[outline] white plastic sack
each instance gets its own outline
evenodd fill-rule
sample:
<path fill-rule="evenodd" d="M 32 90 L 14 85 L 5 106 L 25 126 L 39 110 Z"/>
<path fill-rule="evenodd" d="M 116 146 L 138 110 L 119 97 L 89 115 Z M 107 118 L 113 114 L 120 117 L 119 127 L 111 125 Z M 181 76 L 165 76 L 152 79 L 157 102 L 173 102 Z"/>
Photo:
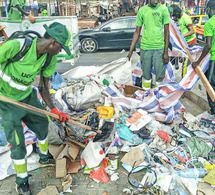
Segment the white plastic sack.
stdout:
<path fill-rule="evenodd" d="M 0 180 L 2 180 L 11 175 L 16 174 L 16 172 L 13 165 L 12 159 L 10 157 L 11 152 L 9 151 L 6 152 L 0 155 Z M 37 169 L 38 167 L 37 163 L 39 159 L 39 155 L 35 153 L 32 153 L 27 159 L 27 170 L 30 171 Z"/>
<path fill-rule="evenodd" d="M 66 79 L 71 78 L 79 78 L 84 77 L 88 75 L 95 74 L 107 74 L 113 76 L 114 80 L 119 84 L 133 85 L 132 84 L 132 68 L 131 61 L 127 61 L 129 60 L 126 58 L 121 58 L 119 59 L 114 61 L 108 64 L 107 64 L 100 66 L 79 66 L 61 75 Z"/>
<path fill-rule="evenodd" d="M 68 103 L 73 109 L 77 110 L 82 109 L 87 109 L 93 106 L 94 107 L 96 103 L 98 103 L 102 95 L 103 88 L 100 86 L 94 81 L 89 81 L 87 82 L 83 80 L 79 79 L 75 80 L 73 80 L 65 83 L 61 85 L 60 89 L 58 89 L 55 95 L 55 98 L 61 106 L 62 110 L 66 112 L 69 108 L 68 107 Z M 66 97 L 63 101 L 62 97 L 64 96 Z M 66 100 L 67 104 L 65 102 Z"/>

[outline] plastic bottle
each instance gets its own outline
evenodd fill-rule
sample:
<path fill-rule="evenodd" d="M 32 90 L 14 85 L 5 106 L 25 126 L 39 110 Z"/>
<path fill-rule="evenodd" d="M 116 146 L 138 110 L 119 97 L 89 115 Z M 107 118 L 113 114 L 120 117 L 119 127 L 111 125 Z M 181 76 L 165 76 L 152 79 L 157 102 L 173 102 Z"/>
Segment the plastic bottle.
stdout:
<path fill-rule="evenodd" d="M 187 178 L 201 178 L 205 177 L 206 173 L 205 169 L 201 168 L 188 168 L 190 169 L 186 169 L 179 171 L 177 171 L 177 174 L 182 177 Z"/>
<path fill-rule="evenodd" d="M 132 141 L 136 144 L 138 145 L 142 143 L 143 141 L 138 135 L 134 134 L 131 136 Z"/>

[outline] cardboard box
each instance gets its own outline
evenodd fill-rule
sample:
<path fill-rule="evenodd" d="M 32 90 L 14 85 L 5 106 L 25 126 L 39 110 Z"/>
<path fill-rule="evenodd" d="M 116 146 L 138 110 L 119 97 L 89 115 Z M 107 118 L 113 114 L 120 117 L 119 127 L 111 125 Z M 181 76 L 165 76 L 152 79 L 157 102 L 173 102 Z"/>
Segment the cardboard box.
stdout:
<path fill-rule="evenodd" d="M 61 158 L 63 159 L 56 159 L 56 165 L 55 176 L 56 178 L 60 178 L 65 177 L 67 173 L 66 166 L 66 158 Z"/>
<path fill-rule="evenodd" d="M 74 144 L 69 142 L 65 142 L 65 143 L 59 146 L 55 145 L 50 145 L 49 147 L 49 151 L 53 156 L 56 161 L 56 167 L 55 174 L 56 178 L 66 177 L 67 173 L 77 173 L 80 168 L 81 168 L 81 164 L 80 161 L 75 160 L 77 157 L 80 151 L 80 146 Z"/>

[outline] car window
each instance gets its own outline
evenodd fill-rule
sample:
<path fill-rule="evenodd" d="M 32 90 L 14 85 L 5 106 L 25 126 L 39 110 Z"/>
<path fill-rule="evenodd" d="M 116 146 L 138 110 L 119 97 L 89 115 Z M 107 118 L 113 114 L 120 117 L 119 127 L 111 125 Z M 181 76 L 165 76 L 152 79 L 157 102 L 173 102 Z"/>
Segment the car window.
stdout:
<path fill-rule="evenodd" d="M 194 25 L 199 24 L 200 17 L 194 17 L 193 16 L 192 21 Z"/>
<path fill-rule="evenodd" d="M 203 17 L 202 20 L 201 25 L 206 25 L 204 24 L 208 21 L 208 17 Z"/>
<path fill-rule="evenodd" d="M 110 27 L 112 31 L 113 30 L 120 29 L 129 28 L 129 20 L 123 19 L 124 20 L 120 20 L 114 21 L 108 24 L 103 27 L 104 28 Z"/>
<path fill-rule="evenodd" d="M 137 19 L 133 18 L 130 20 L 130 28 L 136 28 L 135 24 L 136 20 Z"/>

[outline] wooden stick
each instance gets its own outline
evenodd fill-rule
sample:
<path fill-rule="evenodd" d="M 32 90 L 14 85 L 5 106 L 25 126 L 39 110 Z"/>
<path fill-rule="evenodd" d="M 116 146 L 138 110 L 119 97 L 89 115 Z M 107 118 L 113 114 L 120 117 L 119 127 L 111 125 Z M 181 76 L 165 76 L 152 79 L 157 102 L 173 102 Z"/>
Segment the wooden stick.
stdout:
<path fill-rule="evenodd" d="M 202 82 L 205 87 L 206 90 L 210 97 L 213 102 L 215 102 L 215 94 L 214 90 L 206 77 L 202 70 L 200 66 L 197 66 L 195 69 L 195 70 L 200 78 Z M 176 35 L 180 43 L 185 50 L 187 54 L 189 59 L 190 59 L 191 63 L 195 62 L 194 61 L 194 60 L 188 48 L 186 48 L 182 41 L 181 42 L 180 38 L 177 33 L 176 30 L 173 25 L 170 19 L 170 24 L 171 24 L 173 29 L 174 29 Z"/>
<path fill-rule="evenodd" d="M 2 31 L 2 33 L 6 40 L 8 39 L 8 37 L 5 31 L 4 32 L 4 28 L 7 28 L 5 27 L 7 26 L 4 25 L 0 26 L 0 31 Z"/>
<path fill-rule="evenodd" d="M 50 112 L 43 110 L 27 104 L 20 102 L 17 101 L 6 97 L 1 95 L 0 94 L 0 99 L 7 102 L 18 106 L 35 112 L 50 116 L 56 119 L 60 119 L 59 115 L 54 114 Z M 82 124 L 79 123 L 70 119 L 67 122 L 74 125 L 78 126 L 91 131 L 92 129 L 92 128 L 86 125 Z"/>

